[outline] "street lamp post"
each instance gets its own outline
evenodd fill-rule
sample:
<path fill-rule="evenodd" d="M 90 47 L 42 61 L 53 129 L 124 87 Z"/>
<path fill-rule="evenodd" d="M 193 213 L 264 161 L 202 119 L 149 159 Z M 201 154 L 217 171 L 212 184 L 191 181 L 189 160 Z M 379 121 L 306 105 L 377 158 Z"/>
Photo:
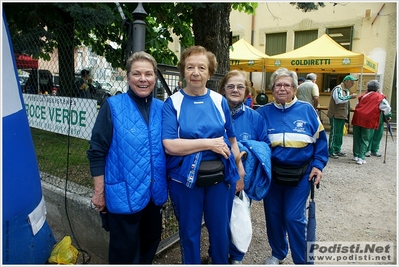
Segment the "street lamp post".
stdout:
<path fill-rule="evenodd" d="M 132 53 L 145 50 L 145 36 L 146 26 L 145 17 L 148 15 L 144 9 L 141 2 L 139 2 L 137 8 L 132 12 L 133 18 L 134 16 L 133 27 L 133 49 Z"/>

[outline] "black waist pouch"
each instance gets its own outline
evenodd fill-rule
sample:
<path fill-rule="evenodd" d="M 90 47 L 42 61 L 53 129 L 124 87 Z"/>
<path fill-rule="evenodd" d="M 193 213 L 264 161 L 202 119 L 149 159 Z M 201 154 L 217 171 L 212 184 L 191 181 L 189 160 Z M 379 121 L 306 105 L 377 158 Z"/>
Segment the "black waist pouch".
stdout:
<path fill-rule="evenodd" d="M 224 165 L 222 159 L 206 161 L 201 161 L 197 176 L 196 185 L 198 187 L 204 187 L 211 186 L 223 181 L 224 179 Z"/>
<path fill-rule="evenodd" d="M 305 174 L 308 168 L 308 167 L 311 160 L 310 158 L 306 163 L 301 166 L 298 166 L 284 165 L 273 163 L 272 166 L 272 178 L 276 184 L 284 186 L 290 186 L 294 187 L 297 186 Z"/>

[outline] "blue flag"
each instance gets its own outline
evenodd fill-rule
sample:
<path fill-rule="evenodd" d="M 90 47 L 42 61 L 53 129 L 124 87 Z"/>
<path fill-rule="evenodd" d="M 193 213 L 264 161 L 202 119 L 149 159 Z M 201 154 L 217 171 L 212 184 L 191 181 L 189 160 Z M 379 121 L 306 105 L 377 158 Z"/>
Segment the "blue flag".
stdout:
<path fill-rule="evenodd" d="M 3 264 L 45 264 L 50 255 L 53 247 L 56 242 L 51 230 L 46 220 L 46 210 L 45 203 L 42 193 L 39 170 L 21 89 L 19 82 L 12 44 L 4 12 L 3 12 L 2 35 L 2 114 L 3 158 L 2 197 L 3 202 L 2 211 L 3 215 L 2 234 Z"/>

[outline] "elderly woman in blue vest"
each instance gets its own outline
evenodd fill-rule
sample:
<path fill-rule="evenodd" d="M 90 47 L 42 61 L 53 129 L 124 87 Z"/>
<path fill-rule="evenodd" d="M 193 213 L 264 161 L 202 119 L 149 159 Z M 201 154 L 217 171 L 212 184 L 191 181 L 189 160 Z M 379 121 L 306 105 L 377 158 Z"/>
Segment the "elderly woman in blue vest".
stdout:
<path fill-rule="evenodd" d="M 249 93 L 250 93 L 251 83 L 246 77 L 245 71 L 233 70 L 226 74 L 220 83 L 219 87 L 219 91 L 227 100 L 230 110 L 236 135 L 237 141 L 244 144 L 248 143 L 252 149 L 247 152 L 252 151 L 262 150 L 265 157 L 257 164 L 270 167 L 270 157 L 271 155 L 269 146 L 270 142 L 267 135 L 267 128 L 263 117 L 257 112 L 244 103 Z M 269 173 L 269 177 L 267 177 L 267 172 L 258 170 L 253 166 L 248 166 L 244 165 L 246 173 L 244 187 L 247 194 L 251 199 L 261 200 L 266 194 L 270 185 L 270 170 Z M 241 264 L 245 253 L 237 249 L 235 245 L 231 242 L 230 247 L 230 260 L 231 264 Z M 256 199 L 252 192 L 248 189 L 249 185 L 247 178 L 253 182 L 259 184 L 260 183 L 258 179 L 264 179 L 262 195 L 260 199 Z M 259 194 L 259 189 L 255 191 Z M 260 157 L 259 153 L 256 158 Z M 253 168 L 254 172 L 251 171 Z"/>
<path fill-rule="evenodd" d="M 284 68 L 279 68 L 271 76 L 270 86 L 275 101 L 256 109 L 266 120 L 268 137 L 271 143 L 272 155 L 272 182 L 268 193 L 264 199 L 264 203 L 268 240 L 272 250 L 272 255 L 266 260 L 266 264 L 280 264 L 288 254 L 288 243 L 286 237 L 288 235 L 292 258 L 295 264 L 303 264 L 307 262 L 305 257 L 307 245 L 306 232 L 307 223 L 306 212 L 306 204 L 310 191 L 310 184 L 313 177 L 315 177 L 315 185 L 319 184 L 322 177 L 322 172 L 329 159 L 327 136 L 323 126 L 314 108 L 309 104 L 297 100 L 295 95 L 297 90 L 297 74 Z M 290 168 L 295 171 L 289 173 Z"/>
<path fill-rule="evenodd" d="M 127 93 L 108 98 L 99 111 L 92 133 L 89 150 L 87 152 L 94 183 L 94 194 L 92 198 L 92 203 L 97 211 L 102 212 L 108 210 L 108 222 L 110 231 L 109 256 L 109 264 L 151 264 L 161 238 L 162 224 L 161 209 L 167 198 L 166 165 L 166 159 L 161 140 L 161 127 L 163 102 L 151 96 L 155 85 L 157 64 L 152 56 L 144 52 L 135 52 L 126 62 L 127 79 L 130 89 Z"/>
<path fill-rule="evenodd" d="M 228 264 L 229 242 L 229 222 L 232 196 L 236 190 L 242 190 L 243 182 L 235 184 L 239 179 L 243 179 L 245 174 L 241 160 L 236 167 L 235 158 L 239 157 L 239 151 L 228 105 L 226 99 L 218 93 L 207 88 L 206 83 L 216 71 L 217 63 L 215 55 L 201 46 L 192 46 L 183 51 L 177 67 L 185 80 L 186 86 L 171 96 L 165 101 L 163 113 L 163 144 L 167 155 L 167 164 L 169 192 L 179 226 L 179 232 L 183 264 L 200 264 L 200 240 L 203 217 L 209 234 L 209 239 L 212 249 L 210 256 L 213 264 Z M 209 185 L 204 185 L 198 173 L 203 161 L 220 160 L 224 163 L 224 175 L 211 177 L 222 178 Z"/>

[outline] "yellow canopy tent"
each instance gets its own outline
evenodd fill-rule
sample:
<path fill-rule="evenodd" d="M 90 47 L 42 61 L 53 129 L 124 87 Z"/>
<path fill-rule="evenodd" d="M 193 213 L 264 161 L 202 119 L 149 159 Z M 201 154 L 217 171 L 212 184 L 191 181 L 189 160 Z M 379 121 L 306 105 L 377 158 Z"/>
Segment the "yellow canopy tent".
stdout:
<path fill-rule="evenodd" d="M 234 47 L 230 51 L 230 70 L 241 70 L 249 72 L 259 72 L 264 71 L 265 63 L 265 59 L 269 57 L 269 56 L 261 52 L 254 47 L 243 39 L 240 39 L 232 45 Z"/>
<path fill-rule="evenodd" d="M 342 47 L 326 34 L 325 34 L 317 39 L 299 48 L 289 52 L 272 56 L 270 56 L 266 62 L 266 66 L 267 70 L 273 71 L 280 67 L 285 67 L 288 69 L 301 73 L 309 72 L 322 73 L 377 73 L 378 67 L 378 63 L 375 62 L 368 58 L 363 54 L 350 51 Z"/>
<path fill-rule="evenodd" d="M 285 67 L 298 73 L 312 72 L 319 73 L 361 73 L 358 85 L 361 94 L 361 86 L 363 73 L 373 73 L 377 74 L 378 68 L 378 63 L 371 60 L 363 54 L 350 51 L 341 46 L 326 34 L 325 34 L 317 39 L 295 50 L 281 54 L 270 56 L 266 62 L 266 68 L 271 71 L 273 71 L 280 67 Z"/>
<path fill-rule="evenodd" d="M 265 94 L 263 89 L 264 87 L 263 85 L 265 77 L 265 59 L 269 57 L 269 56 L 261 52 L 254 47 L 243 39 L 240 39 L 232 45 L 233 49 L 230 52 L 230 70 L 241 70 L 249 72 L 262 72 L 262 79 L 261 92 L 256 97 L 256 102 L 262 104 L 266 104 L 268 101 L 267 95 Z"/>

